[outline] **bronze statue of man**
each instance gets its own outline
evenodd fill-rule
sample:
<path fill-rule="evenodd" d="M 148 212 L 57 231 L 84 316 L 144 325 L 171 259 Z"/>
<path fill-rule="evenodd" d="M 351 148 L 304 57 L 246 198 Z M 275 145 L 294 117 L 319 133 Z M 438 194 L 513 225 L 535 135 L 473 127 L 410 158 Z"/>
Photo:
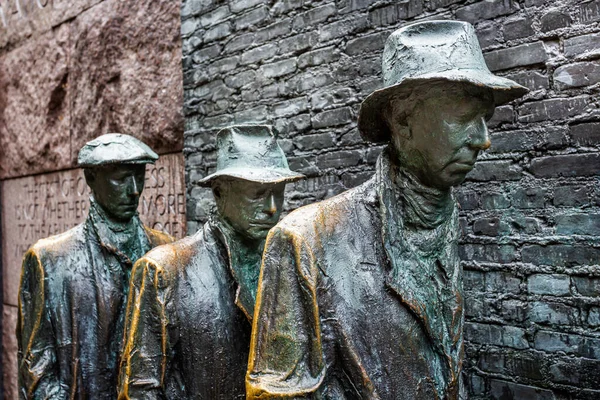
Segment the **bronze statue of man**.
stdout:
<path fill-rule="evenodd" d="M 364 140 L 388 144 L 378 160 L 375 176 L 364 184 L 325 201 L 297 209 L 272 229 L 267 239 L 257 299 L 247 377 L 248 399 L 310 398 L 315 399 L 384 399 L 407 400 L 460 399 L 463 391 L 460 378 L 463 358 L 463 315 L 462 276 L 457 249 L 458 212 L 451 188 L 461 183 L 474 164 L 478 153 L 491 145 L 485 122 L 492 114 L 494 107 L 523 95 L 527 89 L 510 80 L 492 75 L 486 66 L 472 26 L 468 23 L 449 21 L 427 21 L 406 26 L 394 32 L 387 40 L 382 59 L 384 88 L 371 94 L 362 104 L 359 117 L 359 130 Z"/>
<path fill-rule="evenodd" d="M 119 399 L 195 399 L 228 400 L 245 398 L 244 378 L 248 360 L 251 326 L 262 253 L 267 232 L 279 221 L 286 183 L 302 179 L 302 175 L 289 170 L 286 158 L 276 139 L 275 133 L 271 126 L 248 125 L 225 128 L 217 134 L 217 170 L 199 183 L 211 187 L 218 209 L 199 232 L 180 241 L 154 249 L 136 263 L 132 277 L 126 321 L 125 346 L 120 368 Z"/>
<path fill-rule="evenodd" d="M 17 329 L 19 374 L 19 398 L 24 399 L 115 399 L 117 394 L 118 361 L 123 335 L 123 322 L 131 268 L 136 260 L 153 247 L 173 241 L 170 236 L 142 225 L 137 214 L 138 202 L 144 186 L 146 164 L 155 162 L 159 156 L 137 138 L 120 134 L 106 134 L 86 143 L 79 152 L 78 163 L 84 170 L 86 181 L 92 192 L 89 213 L 85 222 L 66 232 L 37 242 L 26 253 L 23 262 L 18 304 L 19 308 Z"/>

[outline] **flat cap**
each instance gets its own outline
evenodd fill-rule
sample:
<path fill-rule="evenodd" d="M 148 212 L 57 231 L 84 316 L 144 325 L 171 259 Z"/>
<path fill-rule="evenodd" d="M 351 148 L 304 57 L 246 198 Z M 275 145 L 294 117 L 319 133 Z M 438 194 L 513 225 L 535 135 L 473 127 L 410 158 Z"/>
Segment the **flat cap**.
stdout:
<path fill-rule="evenodd" d="M 141 141 L 134 137 L 128 135 L 115 133 L 109 133 L 98 137 L 86 143 L 81 149 L 78 156 L 78 165 L 81 167 L 91 167 L 112 164 L 139 164 L 154 163 L 159 157 L 151 148 Z"/>

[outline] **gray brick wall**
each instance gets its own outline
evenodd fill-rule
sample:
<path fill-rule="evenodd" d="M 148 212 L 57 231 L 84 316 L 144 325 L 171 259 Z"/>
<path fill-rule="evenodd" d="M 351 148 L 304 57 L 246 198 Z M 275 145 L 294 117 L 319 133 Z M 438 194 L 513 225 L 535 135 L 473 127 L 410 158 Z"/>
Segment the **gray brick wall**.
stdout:
<path fill-rule="evenodd" d="M 556 0 L 496 0 L 474 1 L 446 0 L 339 0 L 335 1 L 287 0 L 184 0 L 182 6 L 186 175 L 188 186 L 188 226 L 193 232 L 204 219 L 212 203 L 211 194 L 194 183 L 215 168 L 214 136 L 218 128 L 232 123 L 269 122 L 278 128 L 292 168 L 304 172 L 310 179 L 289 187 L 287 209 L 324 199 L 363 182 L 371 175 L 380 149 L 363 143 L 355 127 L 359 103 L 380 84 L 380 56 L 386 37 L 405 22 L 427 18 L 453 18 L 474 23 L 489 67 L 498 74 L 509 77 L 532 89 L 525 98 L 497 109 L 490 125 L 493 143 L 457 194 L 462 210 L 461 254 L 465 271 L 467 360 L 467 382 L 472 399 L 600 399 L 600 1 Z"/>

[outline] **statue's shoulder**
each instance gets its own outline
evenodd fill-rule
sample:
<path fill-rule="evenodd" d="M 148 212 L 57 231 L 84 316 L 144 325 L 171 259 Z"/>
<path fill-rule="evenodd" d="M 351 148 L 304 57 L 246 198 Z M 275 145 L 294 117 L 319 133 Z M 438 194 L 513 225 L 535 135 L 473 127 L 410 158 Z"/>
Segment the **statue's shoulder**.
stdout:
<path fill-rule="evenodd" d="M 151 264 L 160 270 L 169 273 L 173 273 L 178 269 L 187 265 L 197 256 L 201 245 L 202 238 L 200 234 L 196 234 L 176 241 L 157 246 L 144 255 L 137 263 Z"/>
<path fill-rule="evenodd" d="M 144 227 L 147 235 L 153 247 L 154 247 L 174 242 L 176 240 L 172 236 L 162 231 L 158 230 L 145 226 Z"/>
<path fill-rule="evenodd" d="M 352 218 L 356 210 L 364 206 L 373 204 L 376 197 L 374 183 L 374 179 L 371 179 L 362 184 L 323 201 L 298 208 L 280 221 L 276 228 L 286 233 L 310 238 L 315 237 L 315 233 L 325 233 L 331 231 L 331 228 L 346 224 Z"/>
<path fill-rule="evenodd" d="M 39 258 L 44 259 L 48 258 L 59 259 L 63 257 L 70 257 L 74 252 L 81 251 L 87 239 L 86 230 L 85 232 L 84 224 L 80 224 L 69 230 L 62 233 L 38 240 L 37 242 L 30 247 L 27 254 L 32 254 Z"/>

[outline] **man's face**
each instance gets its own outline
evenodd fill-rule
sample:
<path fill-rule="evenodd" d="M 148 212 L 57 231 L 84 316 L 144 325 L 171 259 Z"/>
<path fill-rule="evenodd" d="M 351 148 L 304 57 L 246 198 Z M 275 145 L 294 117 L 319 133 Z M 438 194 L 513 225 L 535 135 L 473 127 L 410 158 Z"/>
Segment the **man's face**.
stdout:
<path fill-rule="evenodd" d="M 213 190 L 220 215 L 241 235 L 253 241 L 265 239 L 270 229 L 277 224 L 281 213 L 284 197 L 285 183 L 265 184 L 233 178 L 218 178 L 213 185 Z"/>
<path fill-rule="evenodd" d="M 129 221 L 135 214 L 138 206 L 139 199 L 144 187 L 145 169 L 145 165 L 141 164 L 116 164 L 94 168 L 86 174 L 87 182 L 93 192 L 95 199 L 111 219 L 118 221 L 125 222 Z"/>
<path fill-rule="evenodd" d="M 406 119 L 409 130 L 408 139 L 405 131 L 391 123 L 392 143 L 400 156 L 402 164 L 419 178 L 422 184 L 444 190 L 463 182 L 467 173 L 472 170 L 479 152 L 490 147 L 490 141 L 486 124 L 486 117 L 492 114 L 494 107 L 492 92 L 488 89 L 482 89 L 460 84 L 448 84 L 441 86 L 436 86 L 416 103 Z"/>

